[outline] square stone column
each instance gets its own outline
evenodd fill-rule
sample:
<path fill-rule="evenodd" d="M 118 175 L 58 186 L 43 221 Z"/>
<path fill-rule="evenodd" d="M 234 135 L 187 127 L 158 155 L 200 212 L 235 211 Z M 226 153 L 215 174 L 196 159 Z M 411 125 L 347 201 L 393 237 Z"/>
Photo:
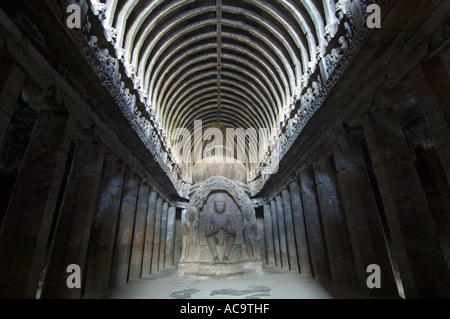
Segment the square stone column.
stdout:
<path fill-rule="evenodd" d="M 270 204 L 265 204 L 263 208 L 264 210 L 264 221 L 266 248 L 267 264 L 270 266 L 274 266 L 276 265 L 275 260 L 274 243 L 273 236 L 273 229 L 272 218 L 270 208 Z"/>
<path fill-rule="evenodd" d="M 131 250 L 130 264 L 129 275 L 129 280 L 137 280 L 141 278 L 142 268 L 142 259 L 144 244 L 144 240 L 146 224 L 146 219 L 148 211 L 149 194 L 150 190 L 148 185 L 144 180 L 139 187 L 138 198 L 137 202 L 134 226 L 133 232 L 133 236 Z"/>
<path fill-rule="evenodd" d="M 280 247 L 281 263 L 281 267 L 285 269 L 289 269 L 289 260 L 287 246 L 286 229 L 284 219 L 283 207 L 283 203 L 281 195 L 277 195 L 275 198 L 276 207 L 276 211 L 278 223 L 278 230 Z"/>
<path fill-rule="evenodd" d="M 181 227 L 181 219 L 176 218 L 175 223 L 175 235 L 174 254 L 174 266 L 176 266 L 177 268 L 179 261 L 180 263 L 181 255 L 182 244 Z"/>
<path fill-rule="evenodd" d="M 267 256 L 266 254 L 267 252 L 265 240 L 264 241 L 265 235 L 265 230 L 264 219 L 262 218 L 256 218 L 256 220 L 258 232 L 259 240 L 258 238 L 259 246 L 259 252 L 257 252 L 257 256 L 258 254 L 261 258 L 261 261 L 263 261 L 267 260 Z"/>
<path fill-rule="evenodd" d="M 187 209 L 185 208 L 181 210 L 181 214 L 180 219 L 177 219 L 176 246 L 177 244 L 177 258 L 176 260 L 178 265 L 181 260 L 182 256 L 183 244 L 183 236 L 184 226 L 186 218 Z"/>
<path fill-rule="evenodd" d="M 54 217 L 71 142 L 69 136 L 69 127 L 68 114 L 61 112 L 41 110 L 37 119 L 28 144 L 23 164 L 19 171 L 10 200 L 0 234 L 0 298 L 35 298 L 41 271 L 45 264 L 46 251 L 49 239 L 52 222 Z"/>
<path fill-rule="evenodd" d="M 158 197 L 158 193 L 156 191 L 152 190 L 150 194 L 147 214 L 146 221 L 146 225 L 144 243 L 143 259 L 142 270 L 142 276 L 146 276 L 150 275 L 152 260 L 153 245 L 155 226 L 155 222 L 156 206 Z"/>
<path fill-rule="evenodd" d="M 338 189 L 337 180 L 333 161 L 329 155 L 321 155 L 314 163 L 314 170 L 317 188 L 318 200 L 320 208 L 323 225 L 324 233 L 326 240 L 328 256 L 330 263 L 330 270 L 332 282 L 337 288 L 343 288 L 358 289 L 357 277 L 352 247 L 345 215 Z"/>
<path fill-rule="evenodd" d="M 413 160 L 406 143 L 404 134 L 393 109 L 386 106 L 391 106 L 388 93 L 386 97 L 379 102 L 381 107 L 373 108 L 369 113 L 365 115 L 362 122 L 381 196 L 395 251 L 398 258 L 398 264 L 406 298 L 450 298 L 450 277 L 424 191 Z"/>
<path fill-rule="evenodd" d="M 276 266 L 281 268 L 282 266 L 281 257 L 280 240 L 279 236 L 278 219 L 277 215 L 276 204 L 274 199 L 270 200 L 270 207 L 272 219 L 273 230 L 274 248 L 274 252 L 276 264 Z"/>
<path fill-rule="evenodd" d="M 409 78 L 414 94 L 418 99 L 421 108 L 441 162 L 448 183 L 450 186 L 450 92 L 450 75 L 446 68 L 444 63 L 440 57 L 435 57 L 430 60 L 424 62 L 411 71 Z"/>
<path fill-rule="evenodd" d="M 153 242 L 152 261 L 151 270 L 151 274 L 155 274 L 158 273 L 159 269 L 160 243 L 161 237 L 161 224 L 163 212 L 163 208 L 164 200 L 162 197 L 158 197 L 157 202 L 155 220 L 154 237 Z"/>
<path fill-rule="evenodd" d="M 89 240 L 94 215 L 106 148 L 103 144 L 93 141 L 89 136 L 84 140 L 79 141 L 76 148 L 71 170 L 66 188 L 54 238 L 52 250 L 42 294 L 42 298 L 81 298 L 82 288 L 69 289 L 66 282 L 69 275 L 66 268 L 72 264 L 80 266 L 81 278 L 83 278 Z"/>
<path fill-rule="evenodd" d="M 140 178 L 131 168 L 127 167 L 125 171 L 124 183 L 122 193 L 122 198 L 120 207 L 120 211 L 114 247 L 113 257 L 110 281 L 112 287 L 126 284 L 128 280 L 128 273 L 132 240 L 133 228 L 135 216 L 139 184 Z"/>
<path fill-rule="evenodd" d="M 303 274 L 308 275 L 312 275 L 312 268 L 310 260 L 310 256 L 308 242 L 304 214 L 299 185 L 298 181 L 293 177 L 289 183 L 289 188 L 292 207 L 293 218 L 294 224 L 297 249 L 299 261 L 300 271 Z"/>
<path fill-rule="evenodd" d="M 125 168 L 125 164 L 119 161 L 114 154 L 108 153 L 104 165 L 97 204 L 92 227 L 88 250 L 87 267 L 88 265 L 85 287 L 85 296 L 95 296 L 106 292 L 109 287 L 109 281 L 111 270 L 111 265 L 121 200 L 124 175 Z"/>
<path fill-rule="evenodd" d="M 377 206 L 361 149 L 356 136 L 349 133 L 341 133 L 334 147 L 334 154 L 340 191 L 355 259 L 356 270 L 361 291 L 369 297 L 378 298 L 395 298 L 399 297 L 385 239 Z M 368 276 L 367 267 L 373 263 L 380 267 L 382 282 L 381 289 L 369 289 L 366 282 Z"/>
<path fill-rule="evenodd" d="M 174 258 L 175 230 L 175 221 L 176 209 L 174 206 L 170 206 L 168 210 L 167 227 L 166 241 L 165 260 L 165 267 L 169 267 L 173 266 L 174 262 Z"/>
<path fill-rule="evenodd" d="M 297 172 L 300 183 L 300 188 L 302 199 L 309 247 L 314 278 L 316 278 L 319 282 L 327 284 L 331 283 L 330 268 L 327 253 L 325 239 L 323 232 L 321 215 L 319 207 L 313 169 L 304 163 Z"/>
<path fill-rule="evenodd" d="M 296 242 L 296 235 L 294 229 L 294 222 L 292 213 L 291 200 L 289 190 L 283 189 L 281 193 L 282 197 L 283 207 L 283 211 L 286 233 L 286 238 L 288 247 L 289 265 L 289 269 L 293 271 L 299 271 L 298 262 Z"/>
<path fill-rule="evenodd" d="M 161 232 L 160 243 L 159 264 L 159 270 L 163 270 L 165 267 L 165 248 L 166 244 L 167 226 L 168 212 L 169 206 L 168 202 L 164 202 L 161 221 Z"/>

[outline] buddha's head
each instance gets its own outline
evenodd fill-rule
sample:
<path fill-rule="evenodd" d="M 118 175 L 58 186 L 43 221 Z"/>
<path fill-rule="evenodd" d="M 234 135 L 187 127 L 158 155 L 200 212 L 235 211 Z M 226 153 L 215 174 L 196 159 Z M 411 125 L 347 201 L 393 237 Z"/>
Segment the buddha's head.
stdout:
<path fill-rule="evenodd" d="M 219 213 L 223 213 L 225 209 L 225 205 L 226 205 L 224 197 L 220 194 L 216 196 L 214 200 L 214 207 L 216 212 Z"/>

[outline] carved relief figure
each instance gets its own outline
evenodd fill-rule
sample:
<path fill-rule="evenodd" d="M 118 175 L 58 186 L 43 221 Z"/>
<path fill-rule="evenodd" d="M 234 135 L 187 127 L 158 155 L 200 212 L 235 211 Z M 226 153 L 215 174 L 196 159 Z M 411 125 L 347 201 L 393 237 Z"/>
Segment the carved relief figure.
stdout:
<path fill-rule="evenodd" d="M 214 199 L 214 206 L 213 204 L 214 213 L 209 215 L 206 221 L 205 234 L 208 245 L 213 255 L 213 262 L 225 261 L 229 261 L 231 250 L 235 241 L 236 235 L 236 226 L 233 217 L 227 213 L 225 199 L 222 194 L 218 193 Z M 224 251 L 223 258 L 220 258 L 217 250 L 217 245 L 224 246 Z"/>
<path fill-rule="evenodd" d="M 248 257 L 251 259 L 257 259 L 258 235 L 258 230 L 256 221 L 252 217 L 252 208 L 245 208 L 243 212 L 245 220 L 243 230 L 243 234 L 244 240 L 247 250 Z"/>
<path fill-rule="evenodd" d="M 182 256 L 182 260 L 191 260 L 195 258 L 196 254 L 196 249 L 198 245 L 198 208 L 191 206 L 187 209 L 186 216 L 186 220 L 184 224 L 183 231 L 183 239 Z"/>

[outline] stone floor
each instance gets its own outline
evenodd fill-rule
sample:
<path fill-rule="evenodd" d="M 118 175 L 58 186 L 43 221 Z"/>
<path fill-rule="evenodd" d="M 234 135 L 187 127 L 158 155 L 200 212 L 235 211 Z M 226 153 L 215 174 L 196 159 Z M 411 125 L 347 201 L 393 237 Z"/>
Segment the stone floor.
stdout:
<path fill-rule="evenodd" d="M 339 292 L 335 292 L 328 290 L 319 284 L 311 277 L 281 269 L 272 267 L 263 267 L 264 276 L 255 276 L 233 279 L 223 279 L 201 280 L 191 279 L 178 277 L 176 269 L 170 269 L 144 279 L 129 283 L 125 286 L 117 288 L 101 298 L 120 299 L 321 299 L 344 298 L 359 298 L 360 296 Z"/>

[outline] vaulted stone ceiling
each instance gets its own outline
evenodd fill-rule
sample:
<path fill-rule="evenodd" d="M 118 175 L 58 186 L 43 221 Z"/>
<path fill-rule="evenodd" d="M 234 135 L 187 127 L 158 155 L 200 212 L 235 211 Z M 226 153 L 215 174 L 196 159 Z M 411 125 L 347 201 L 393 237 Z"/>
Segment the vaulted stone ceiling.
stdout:
<path fill-rule="evenodd" d="M 282 0 L 276 1 L 236 0 L 127 0 L 89 0 L 90 8 L 99 19 L 104 30 L 100 35 L 97 29 L 88 27 L 91 37 L 89 43 L 105 67 L 118 64 L 109 72 L 130 105 L 125 107 L 128 119 L 134 121 L 127 112 L 131 111 L 136 120 L 133 126 L 171 179 L 180 193 L 186 194 L 187 184 L 191 183 L 191 164 L 179 163 L 176 159 L 182 155 L 175 144 L 181 140 L 176 130 L 185 127 L 193 136 L 188 157 L 200 142 L 202 155 L 211 137 L 193 134 L 195 120 L 201 120 L 203 133 L 209 128 L 217 128 L 224 132 L 226 128 L 243 129 L 234 133 L 245 139 L 246 129 L 258 129 L 258 146 L 247 148 L 244 162 L 247 166 L 251 192 L 256 195 L 267 179 L 264 169 L 276 162 L 285 154 L 308 120 L 320 106 L 329 90 L 341 73 L 334 71 L 340 63 L 344 65 L 350 60 L 343 58 L 356 32 L 352 8 L 361 15 L 368 2 L 344 0 Z M 115 52 L 96 48 L 100 37 L 105 37 L 113 46 Z"/>
<path fill-rule="evenodd" d="M 277 126 L 281 108 L 288 106 L 295 91 L 301 84 L 302 75 L 308 72 L 308 63 L 314 63 L 318 45 L 325 46 L 325 25 L 335 23 L 328 11 L 334 11 L 334 5 L 329 1 L 256 1 L 251 0 L 239 1 L 222 0 L 198 1 L 159 1 L 141 0 L 127 1 L 107 0 L 107 5 L 105 26 L 117 30 L 116 47 L 123 55 L 129 75 L 133 74 L 141 90 L 141 97 L 148 99 L 150 107 L 155 109 L 157 117 L 169 135 L 174 128 L 181 127 L 193 129 L 194 120 L 202 119 L 204 127 L 220 123 L 232 127 L 252 128 Z"/>

